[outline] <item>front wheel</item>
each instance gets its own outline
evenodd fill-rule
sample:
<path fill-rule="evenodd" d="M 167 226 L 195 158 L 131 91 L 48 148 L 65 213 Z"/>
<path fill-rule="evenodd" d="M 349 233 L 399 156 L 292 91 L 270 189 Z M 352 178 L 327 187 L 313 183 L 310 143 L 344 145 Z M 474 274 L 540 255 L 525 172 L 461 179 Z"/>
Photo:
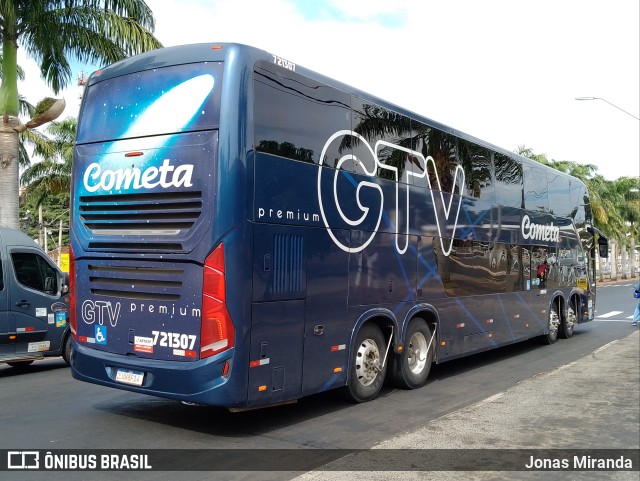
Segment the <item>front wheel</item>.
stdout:
<path fill-rule="evenodd" d="M 361 328 L 356 337 L 353 350 L 349 381 L 346 387 L 347 397 L 356 402 L 366 402 L 374 399 L 380 391 L 384 381 L 386 369 L 382 366 L 386 350 L 385 339 L 380 329 L 375 324 L 367 324 Z"/>
<path fill-rule="evenodd" d="M 407 341 L 402 352 L 396 358 L 392 368 L 392 376 L 394 384 L 399 387 L 405 389 L 415 389 L 424 385 L 428 377 L 433 360 L 434 352 L 434 347 L 431 343 L 432 339 L 432 335 L 428 325 L 423 319 L 418 318 L 412 321 L 407 331 L 406 336 Z"/>

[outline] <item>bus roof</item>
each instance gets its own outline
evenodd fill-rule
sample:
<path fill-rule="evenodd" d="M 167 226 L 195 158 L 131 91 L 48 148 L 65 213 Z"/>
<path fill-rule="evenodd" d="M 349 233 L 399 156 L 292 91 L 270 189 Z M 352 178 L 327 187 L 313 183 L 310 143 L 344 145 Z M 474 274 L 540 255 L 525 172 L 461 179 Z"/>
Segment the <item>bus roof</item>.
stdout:
<path fill-rule="evenodd" d="M 115 63 L 95 72 L 90 76 L 87 86 L 111 78 L 136 72 L 175 65 L 209 61 L 214 62 L 229 62 L 234 65 L 239 62 L 252 70 L 257 61 L 266 61 L 273 62 L 276 55 L 254 47 L 237 43 L 212 43 L 188 44 L 161 48 L 134 56 Z M 488 142 L 397 105 L 299 65 L 295 63 L 295 72 L 308 78 L 335 88 L 344 92 L 375 103 L 380 106 L 397 113 L 420 121 L 432 127 L 520 161 L 524 165 L 535 166 L 571 178 L 584 185 L 580 179 L 513 152 L 497 146 Z"/>

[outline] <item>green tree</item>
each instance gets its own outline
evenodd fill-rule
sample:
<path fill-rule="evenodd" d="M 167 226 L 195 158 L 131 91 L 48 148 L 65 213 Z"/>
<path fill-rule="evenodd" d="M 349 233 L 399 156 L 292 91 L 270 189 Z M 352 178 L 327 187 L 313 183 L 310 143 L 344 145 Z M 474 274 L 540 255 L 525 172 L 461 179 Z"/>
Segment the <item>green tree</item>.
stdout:
<path fill-rule="evenodd" d="M 20 47 L 39 64 L 42 77 L 56 94 L 68 85 L 73 78 L 69 58 L 92 64 L 108 64 L 141 52 L 161 47 L 160 42 L 153 36 L 154 22 L 152 13 L 144 0 L 0 0 L 0 41 L 2 45 L 2 82 L 0 86 L 0 113 L 2 120 L 0 127 L 0 225 L 18 228 L 18 179 L 20 151 L 20 143 L 17 128 L 22 124 L 18 118 L 19 108 L 17 52 Z"/>
<path fill-rule="evenodd" d="M 34 146 L 33 154 L 40 157 L 42 161 L 31 165 L 23 171 L 20 180 L 21 184 L 26 188 L 26 195 L 34 201 L 36 206 L 46 202 L 52 195 L 65 194 L 68 201 L 70 194 L 74 140 L 76 134 L 77 120 L 73 118 L 68 118 L 60 122 L 53 122 L 46 128 L 46 132 L 51 138 L 38 137 L 30 139 Z"/>

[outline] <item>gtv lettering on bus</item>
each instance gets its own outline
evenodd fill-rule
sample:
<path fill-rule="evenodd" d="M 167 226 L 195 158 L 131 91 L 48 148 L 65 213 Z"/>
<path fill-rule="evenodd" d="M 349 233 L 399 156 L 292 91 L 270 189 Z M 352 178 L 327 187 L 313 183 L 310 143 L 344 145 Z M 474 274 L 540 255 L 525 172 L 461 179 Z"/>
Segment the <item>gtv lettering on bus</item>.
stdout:
<path fill-rule="evenodd" d="M 369 178 L 377 177 L 379 171 L 388 170 L 395 181 L 395 246 L 398 253 L 402 255 L 407 251 L 409 244 L 408 238 L 410 219 L 410 189 L 406 188 L 406 193 L 403 199 L 399 189 L 399 171 L 397 167 L 385 164 L 378 154 L 382 149 L 394 149 L 415 160 L 419 166 L 417 171 L 406 171 L 408 176 L 426 180 L 429 188 L 443 254 L 448 257 L 453 247 L 453 241 L 458 222 L 464 192 L 465 176 L 463 168 L 459 165 L 455 167 L 450 195 L 447 203 L 443 193 L 436 164 L 432 156 L 426 157 L 420 152 L 380 140 L 372 147 L 366 139 L 355 131 L 342 130 L 333 134 L 326 142 L 319 159 L 317 181 L 317 192 L 321 216 L 328 233 L 335 244 L 345 252 L 354 253 L 362 251 L 372 242 L 378 231 L 382 218 L 385 201 L 383 189 L 373 181 L 359 181 L 356 190 L 356 202 L 363 215 L 356 219 L 349 218 L 341 207 L 338 193 L 337 182 L 341 167 L 348 161 L 353 161 Z M 343 222 L 352 227 L 357 227 L 364 223 L 368 216 L 376 221 L 375 227 L 360 245 L 348 245 L 341 242 L 333 232 L 327 216 L 325 207 L 332 204 Z M 333 142 L 347 136 L 355 137 L 353 142 L 367 148 L 370 162 L 366 162 L 352 154 L 348 154 L 339 159 L 334 169 L 325 169 L 323 165 L 329 147 Z M 378 210 L 374 211 L 360 202 L 363 188 L 376 193 L 380 201 Z M 327 196 L 323 197 L 322 182 L 323 175 L 330 175 L 333 171 L 333 197 Z M 402 236 L 398 227 L 404 223 L 404 230 Z M 401 210 L 404 210 L 405 217 L 401 223 Z M 433 174 L 434 180 L 428 174 L 429 168 Z"/>
<path fill-rule="evenodd" d="M 551 242 L 559 242 L 560 238 L 560 229 L 552 223 L 548 224 L 538 224 L 532 223 L 528 215 L 524 215 L 522 221 L 521 227 L 523 238 L 527 239 Z"/>
<path fill-rule="evenodd" d="M 112 327 L 116 327 L 120 316 L 121 306 L 121 302 L 116 302 L 113 304 L 109 301 L 99 301 L 85 300 L 82 305 L 81 312 L 83 321 L 87 324 L 92 324 L 95 322 L 102 326 L 107 320 Z M 201 318 L 201 309 L 197 308 L 190 308 L 183 306 L 176 306 L 175 304 L 165 305 L 157 305 L 149 303 L 133 303 L 129 304 L 129 313 L 147 313 L 172 317 L 186 317 L 190 314 L 194 318 Z"/>
<path fill-rule="evenodd" d="M 192 187 L 193 164 L 184 164 L 176 167 L 171 164 L 169 159 L 165 159 L 160 167 L 151 166 L 142 171 L 136 167 L 124 169 L 111 170 L 107 169 L 103 170 L 99 163 L 90 164 L 84 174 L 83 180 L 85 189 L 89 192 L 95 192 L 101 189 L 105 191 L 127 189 L 133 188 L 134 190 L 145 189 L 177 187 Z"/>

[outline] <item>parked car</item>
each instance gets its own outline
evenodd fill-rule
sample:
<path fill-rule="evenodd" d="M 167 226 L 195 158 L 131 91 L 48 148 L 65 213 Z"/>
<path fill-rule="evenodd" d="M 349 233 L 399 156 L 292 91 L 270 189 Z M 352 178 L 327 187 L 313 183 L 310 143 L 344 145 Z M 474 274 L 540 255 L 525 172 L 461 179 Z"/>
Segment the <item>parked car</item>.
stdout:
<path fill-rule="evenodd" d="M 0 228 L 0 362 L 16 367 L 26 366 L 36 360 L 52 356 L 62 356 L 68 365 L 71 349 L 71 336 L 68 318 L 69 313 L 68 298 L 68 275 L 60 271 L 39 245 L 19 230 L 4 228 Z"/>

